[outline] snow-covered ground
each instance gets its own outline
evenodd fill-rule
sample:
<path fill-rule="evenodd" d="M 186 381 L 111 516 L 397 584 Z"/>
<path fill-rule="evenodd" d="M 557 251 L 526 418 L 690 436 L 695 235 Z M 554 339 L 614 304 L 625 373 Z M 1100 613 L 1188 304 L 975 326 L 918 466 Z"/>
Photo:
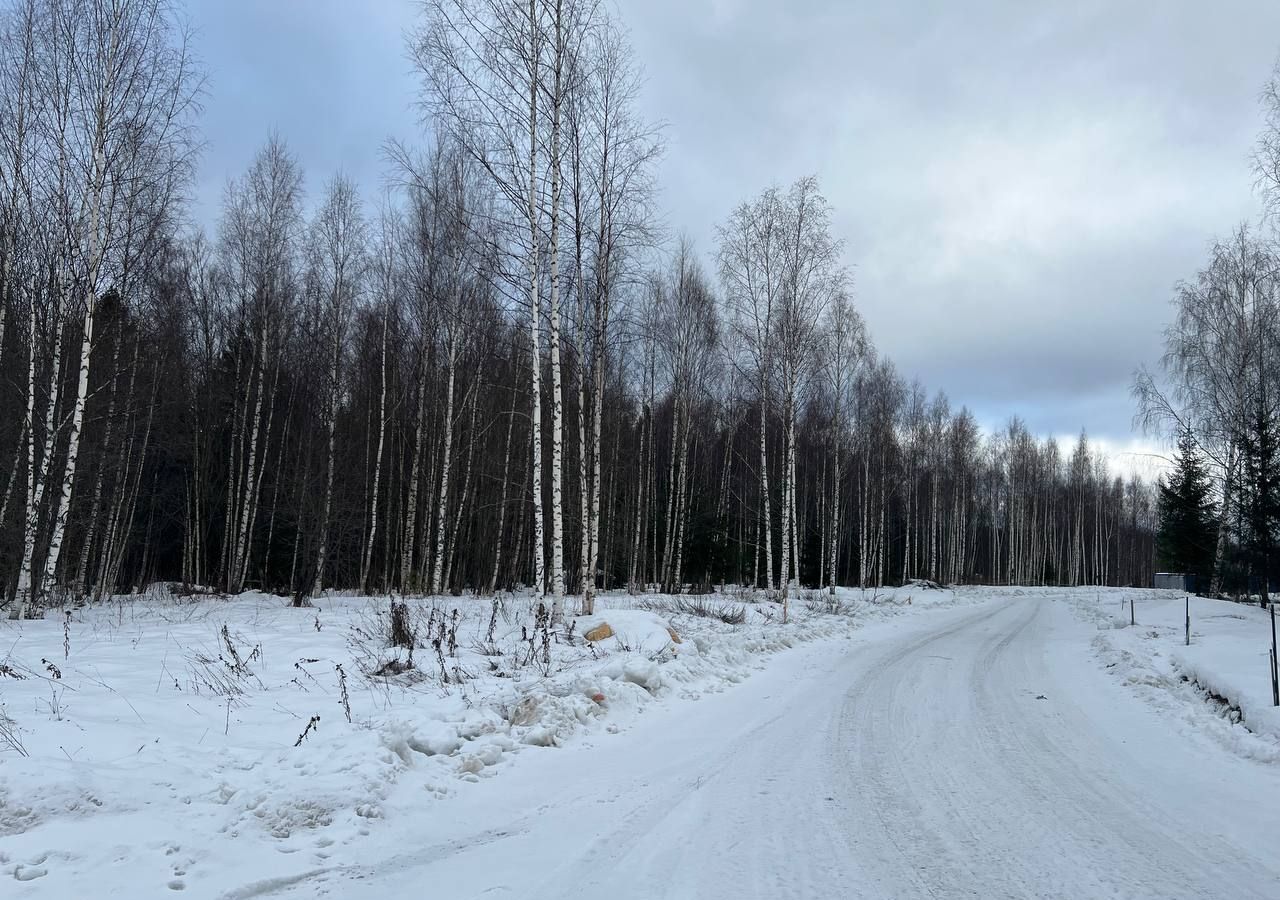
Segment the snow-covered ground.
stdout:
<path fill-rule="evenodd" d="M 994 589 L 929 590 L 918 587 L 873 595 L 842 591 L 837 604 L 793 602 L 787 626 L 776 605 L 746 598 L 604 597 L 595 618 L 546 632 L 527 597 L 408 600 L 415 652 L 388 647 L 391 601 L 327 597 L 318 610 L 292 610 L 273 596 L 188 600 L 161 595 L 22 624 L 2 632 L 0 696 L 26 755 L 0 747 L 0 883 L 5 897 L 318 897 L 849 897 L 1280 897 L 1280 764 L 1261 750 L 1276 738 L 1229 722 L 1175 671 L 1230 688 L 1236 651 L 1213 651 L 1219 640 L 1246 641 L 1253 626 L 1234 619 L 1193 621 L 1192 657 L 1165 632 L 1174 596 L 1134 591 L 1139 629 L 1111 627 L 1125 592 Z M 581 636 L 607 621 L 615 635 L 587 644 Z M 1177 654 L 1168 678 L 1148 679 Z"/>
<path fill-rule="evenodd" d="M 1257 605 L 1190 596 L 1191 644 L 1186 645 L 1186 593 L 1169 591 L 1103 591 L 1080 590 L 1069 595 L 1080 617 L 1098 626 L 1092 645 L 1102 664 L 1168 715 L 1185 732 L 1215 740 L 1237 753 L 1271 763 L 1280 763 L 1280 710 L 1274 706 L 1270 680 L 1271 614 Z M 1215 714 L 1206 718 L 1206 708 Z M 1131 617 L 1129 601 L 1134 600 Z"/>
<path fill-rule="evenodd" d="M 147 896 L 167 888 L 217 898 L 233 887 L 350 861 L 405 839 L 420 818 L 448 816 L 467 801 L 470 784 L 501 773 L 518 752 L 626 730 L 652 703 L 678 704 L 723 691 L 768 664 L 769 656 L 801 642 L 845 637 L 867 623 L 958 603 L 951 591 L 841 592 L 835 603 L 812 592 L 791 603 L 785 626 L 780 605 L 744 593 L 697 597 L 607 595 L 598 599 L 597 615 L 550 627 L 526 596 L 409 599 L 403 602 L 414 650 L 391 647 L 392 600 L 328 596 L 313 609 L 291 609 L 278 597 L 250 593 L 233 599 L 173 596 L 163 588 L 146 595 L 0 629 L 0 704 L 6 737 L 0 735 L 0 878 L 17 880 L 24 896 L 68 896 L 92 882 L 95 896 Z M 589 642 L 583 638 L 606 623 L 613 635 Z"/>

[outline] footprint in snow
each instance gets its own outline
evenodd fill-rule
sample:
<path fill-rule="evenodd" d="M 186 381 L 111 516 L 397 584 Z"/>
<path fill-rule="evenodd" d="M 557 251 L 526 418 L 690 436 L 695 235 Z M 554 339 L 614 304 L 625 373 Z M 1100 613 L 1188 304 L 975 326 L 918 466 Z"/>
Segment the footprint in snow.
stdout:
<path fill-rule="evenodd" d="M 48 874 L 48 869 L 37 865 L 27 865 L 19 864 L 14 868 L 13 875 L 15 879 L 22 882 L 31 881 L 44 876 Z"/>

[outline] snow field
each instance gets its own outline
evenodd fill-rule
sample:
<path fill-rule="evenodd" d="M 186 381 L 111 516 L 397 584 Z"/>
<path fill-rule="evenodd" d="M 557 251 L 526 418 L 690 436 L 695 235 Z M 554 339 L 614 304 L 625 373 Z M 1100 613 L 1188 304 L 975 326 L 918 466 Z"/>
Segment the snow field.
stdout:
<path fill-rule="evenodd" d="M 339 850 L 349 857 L 365 841 L 386 841 L 396 825 L 467 792 L 467 784 L 498 775 L 528 748 L 563 745 L 583 734 L 626 731 L 650 704 L 688 702 L 725 689 L 766 665 L 770 656 L 804 641 L 847 637 L 865 622 L 986 599 L 977 595 L 910 586 L 878 593 L 841 590 L 835 599 L 808 591 L 790 604 L 790 623 L 781 625 L 781 605 L 743 592 L 702 597 L 605 595 L 598 599 L 597 614 L 548 627 L 529 596 L 409 598 L 403 601 L 414 649 L 390 647 L 392 599 L 327 596 L 312 609 L 292 609 L 279 597 L 250 593 L 235 598 L 177 597 L 164 590 L 4 627 L 0 640 L 0 880 L 14 882 L 17 896 L 64 896 L 93 883 L 95 896 L 158 896 L 177 890 L 216 898 L 229 882 L 272 888 L 287 855 L 291 872 L 303 865 L 322 870 Z M 614 635 L 589 643 L 582 636 L 607 622 Z"/>
<path fill-rule="evenodd" d="M 1269 613 L 1256 605 L 1190 596 L 1191 645 L 1185 645 L 1185 593 L 1171 590 L 1084 589 L 1066 594 L 1079 618 L 1096 623 L 1098 631 L 1092 642 L 1095 655 L 1105 667 L 1163 712 L 1185 734 L 1206 736 L 1242 756 L 1268 763 L 1280 763 L 1280 710 L 1272 705 L 1269 655 L 1271 635 Z M 1133 598 L 1135 625 L 1130 625 L 1129 598 Z"/>

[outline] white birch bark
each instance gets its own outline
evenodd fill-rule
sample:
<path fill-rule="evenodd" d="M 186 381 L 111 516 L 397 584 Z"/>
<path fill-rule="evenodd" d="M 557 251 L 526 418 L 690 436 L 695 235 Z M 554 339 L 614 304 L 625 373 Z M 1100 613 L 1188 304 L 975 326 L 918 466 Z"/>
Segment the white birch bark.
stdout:
<path fill-rule="evenodd" d="M 531 349 L 530 367 L 531 383 L 531 488 L 533 508 L 533 525 L 534 593 L 540 598 L 546 595 L 546 556 L 542 486 L 542 423 L 540 330 L 541 322 L 537 189 L 538 135 L 538 107 L 540 40 L 541 29 L 537 12 L 537 0 L 529 0 L 528 13 L 530 78 L 529 83 L 529 98 L 528 203 L 527 212 L 529 239 L 527 263 L 530 281 L 530 327 Z"/>
<path fill-rule="evenodd" d="M 562 0 L 555 0 L 554 13 L 553 82 L 552 94 L 551 147 L 549 164 L 551 185 L 549 262 L 550 266 L 549 299 L 549 346 L 552 386 L 552 425 L 551 482 L 552 548 L 551 575 L 553 598 L 552 623 L 562 620 L 565 588 L 564 566 L 563 479 L 563 397 L 561 366 L 561 345 L 559 254 L 559 228 L 561 197 L 561 117 L 563 101 L 563 71 L 566 39 Z"/>
<path fill-rule="evenodd" d="M 387 346 L 390 311 L 384 308 L 383 313 L 380 364 L 381 376 L 378 415 L 378 428 L 377 447 L 374 460 L 369 526 L 366 538 L 360 578 L 360 589 L 362 594 L 368 594 L 372 554 L 378 526 L 382 464 L 386 438 L 387 362 Z"/>
<path fill-rule="evenodd" d="M 339 406 L 339 369 L 341 353 L 341 337 L 339 325 L 335 314 L 333 343 L 329 368 L 329 399 L 327 421 L 327 442 L 325 488 L 319 527 L 319 539 L 315 561 L 315 570 L 310 595 L 314 597 L 321 597 L 324 587 L 324 577 L 328 552 L 328 536 L 332 503 L 336 444 L 336 424 Z"/>
<path fill-rule="evenodd" d="M 419 362 L 417 392 L 418 396 L 412 459 L 405 513 L 404 531 L 401 554 L 400 587 L 402 591 L 419 588 L 417 575 L 416 560 L 418 541 L 418 514 L 419 486 L 426 428 L 427 365 L 424 359 Z"/>
<path fill-rule="evenodd" d="M 784 402 L 784 451 L 782 469 L 782 510 L 781 533 L 782 537 L 780 565 L 781 571 L 781 596 L 783 607 L 783 622 L 787 621 L 789 591 L 791 584 L 791 566 L 792 514 L 793 508 L 791 471 L 794 434 L 793 425 L 793 401 L 789 393 Z"/>
<path fill-rule="evenodd" d="M 80 598 L 84 594 L 90 559 L 96 540 L 102 502 L 103 487 L 106 468 L 105 459 L 99 466 L 95 478 L 92 503 L 88 519 L 88 526 L 81 553 L 74 582 L 74 592 Z M 105 433 L 102 446 L 102 452 L 104 457 L 110 450 L 115 422 L 117 399 L 119 350 L 124 336 L 118 335 L 113 348 L 111 385 L 106 418 Z M 1 522 L 4 516 L 0 515 Z"/>
<path fill-rule="evenodd" d="M 594 602 L 596 591 L 596 571 L 599 554 L 599 544 L 601 501 L 601 447 L 602 411 L 604 391 L 604 363 L 602 341 L 597 337 L 597 348 L 594 358 L 594 399 L 592 411 L 591 449 L 592 455 L 591 465 L 592 481 L 590 488 L 591 503 L 587 543 L 589 544 L 584 581 L 584 614 L 594 614 Z M 603 324 L 597 326 L 597 333 L 603 333 Z M 605 302 L 598 296 L 597 304 Z M 597 322 L 602 321 L 598 312 Z"/>
<path fill-rule="evenodd" d="M 43 496 L 46 478 L 53 450 L 53 422 L 58 393 L 61 350 L 61 323 L 63 306 L 60 294 L 51 313 L 53 340 L 53 352 L 50 364 L 52 372 L 46 404 L 44 447 L 37 466 L 37 440 L 35 427 L 37 370 L 39 358 L 37 305 L 33 300 L 30 306 L 30 348 L 28 364 L 27 403 L 27 497 L 24 521 L 23 544 L 15 602 L 12 618 L 22 619 L 26 617 L 28 603 L 37 598 L 38 586 L 33 579 L 34 557 L 43 506 Z"/>
<path fill-rule="evenodd" d="M 431 595 L 440 594 L 446 543 L 446 519 L 452 458 L 452 444 L 454 424 L 454 397 L 456 377 L 456 338 L 451 324 L 449 330 L 448 345 L 446 349 L 446 364 L 445 415 L 443 426 L 443 446 L 441 454 L 441 471 L 436 516 L 436 539 L 435 554 L 432 568 Z"/>
<path fill-rule="evenodd" d="M 759 430 L 760 470 L 759 478 L 764 532 L 765 578 L 765 587 L 769 590 L 774 589 L 773 566 L 772 516 L 768 467 L 767 424 L 767 393 L 763 371 L 760 377 L 760 407 Z"/>
<path fill-rule="evenodd" d="M 262 428 L 262 412 L 266 389 L 266 371 L 265 358 L 267 346 L 267 322 L 264 314 L 258 337 L 256 376 L 257 386 L 255 403 L 250 425 L 248 449 L 245 465 L 246 469 L 241 487 L 238 508 L 239 515 L 228 590 L 232 594 L 238 594 L 242 588 L 249 541 L 250 523 L 255 503 L 258 447 Z"/>
<path fill-rule="evenodd" d="M 504 450 L 501 492 L 498 509 L 498 521 L 496 531 L 494 562 L 488 590 L 490 596 L 496 592 L 502 562 L 506 521 L 506 510 L 508 499 L 508 489 L 512 436 L 516 408 L 516 389 L 513 377 L 512 404 L 508 417 Z"/>

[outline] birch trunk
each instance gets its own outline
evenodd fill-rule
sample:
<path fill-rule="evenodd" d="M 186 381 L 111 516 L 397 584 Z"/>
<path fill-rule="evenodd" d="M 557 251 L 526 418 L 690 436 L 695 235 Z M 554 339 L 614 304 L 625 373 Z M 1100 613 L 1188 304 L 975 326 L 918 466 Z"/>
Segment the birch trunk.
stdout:
<path fill-rule="evenodd" d="M 830 524 L 828 538 L 827 560 L 830 596 L 835 596 L 837 580 L 838 538 L 840 526 L 840 495 L 841 469 L 840 448 L 837 438 L 837 444 L 832 455 L 832 481 L 831 508 L 829 518 Z M 840 420 L 837 412 L 836 421 L 836 430 L 839 435 Z"/>
<path fill-rule="evenodd" d="M 319 541 L 315 561 L 315 570 L 310 595 L 314 597 L 322 596 L 324 586 L 324 576 L 328 552 L 328 534 L 332 505 L 336 442 L 336 423 L 339 406 L 339 372 L 341 352 L 341 338 L 337 314 L 335 309 L 334 339 L 329 369 L 329 380 L 330 394 L 328 407 L 326 469 L 324 496 L 319 524 Z M 302 605 L 300 596 L 294 605 Z"/>
<path fill-rule="evenodd" d="M 596 591 L 596 571 L 599 553 L 601 469 L 601 436 L 604 372 L 602 348 L 600 338 L 596 337 L 596 350 L 593 356 L 594 395 L 592 409 L 591 449 L 592 457 L 590 468 L 592 480 L 590 488 L 591 503 L 587 542 L 589 546 L 584 574 L 584 591 L 583 610 L 586 615 L 594 614 L 594 602 Z M 597 312 L 597 335 L 600 329 L 600 318 Z M 597 297 L 598 311 L 603 298 Z"/>
<path fill-rule="evenodd" d="M 763 514 L 765 561 L 765 588 L 770 591 L 774 588 L 773 571 L 772 522 L 769 488 L 767 440 L 767 396 L 765 384 L 765 375 L 762 370 L 760 377 L 760 417 L 759 438 L 760 460 L 760 486 Z"/>
<path fill-rule="evenodd" d="M 131 532 L 137 504 L 154 418 L 158 390 L 154 392 L 148 409 L 148 414 L 132 490 L 124 507 L 125 512 L 122 526 L 118 531 L 118 544 L 112 555 L 112 562 L 108 572 L 97 590 L 102 591 L 104 584 L 108 590 L 113 589 L 118 581 L 120 571 L 128 545 L 127 537 Z"/>
<path fill-rule="evenodd" d="M 284 459 L 294 411 L 296 407 L 295 400 L 296 386 L 291 386 L 286 408 L 286 415 L 278 442 L 275 472 L 277 473 L 274 480 L 271 504 L 271 512 L 269 517 L 262 568 L 262 583 L 264 591 L 272 589 L 270 570 L 277 514 L 279 510 L 280 487 L 283 480 L 282 474 L 285 470 Z M 292 580 L 287 589 L 293 590 Z"/>
<path fill-rule="evenodd" d="M 29 426 L 24 422 L 20 431 L 18 440 L 16 445 L 3 499 L 0 503 L 0 526 L 7 521 L 7 514 L 13 495 L 19 472 L 24 471 L 22 463 L 22 456 L 23 450 L 27 443 L 27 435 Z"/>
<path fill-rule="evenodd" d="M 420 362 L 417 388 L 418 396 L 413 455 L 405 515 L 403 546 L 401 559 L 400 576 L 401 591 L 419 588 L 415 564 L 418 540 L 418 508 L 419 488 L 426 422 L 427 364 L 424 358 Z"/>
<path fill-rule="evenodd" d="M 244 376 L 245 382 L 243 392 L 238 391 L 234 393 L 232 405 L 232 432 L 228 450 L 227 470 L 228 474 L 225 504 L 225 521 L 217 571 L 224 587 L 230 589 L 233 556 L 236 540 L 234 523 L 238 520 L 239 483 L 242 476 L 243 462 L 241 458 L 244 436 L 248 426 L 248 418 L 252 395 L 252 370 L 256 362 L 257 346 L 251 349 L 250 372 L 245 376 L 244 369 L 244 355 L 241 351 L 236 353 L 236 385 Z"/>
<path fill-rule="evenodd" d="M 529 232 L 528 264 L 530 281 L 531 391 L 531 488 L 533 508 L 534 574 L 536 597 L 546 597 L 546 557 L 542 487 L 542 458 L 540 321 L 538 216 L 536 195 L 538 139 L 537 130 L 537 96 L 539 87 L 538 60 L 540 49 L 538 42 L 537 0 L 529 0 L 528 15 L 531 46 L 529 96 L 528 220 Z"/>
<path fill-rule="evenodd" d="M 447 367 L 445 401 L 445 416 L 443 426 L 443 447 L 441 457 L 441 473 L 436 515 L 436 539 L 435 554 L 432 568 L 431 595 L 440 594 L 446 541 L 446 519 L 448 498 L 450 486 L 452 443 L 454 423 L 454 398 L 456 375 L 456 349 L 452 333 L 450 333 L 447 351 Z"/>
<path fill-rule="evenodd" d="M 104 479 L 106 470 L 105 457 L 110 450 L 115 422 L 118 389 L 118 363 L 123 335 L 118 335 L 113 347 L 111 383 L 104 437 L 102 447 L 103 460 L 96 473 L 92 504 L 88 520 L 88 527 L 81 552 L 74 584 L 74 590 L 78 597 L 84 595 L 90 560 L 96 540 L 101 511 Z M 134 364 L 136 369 L 137 354 L 135 342 L 135 353 Z M 0 515 L 0 523 L 4 519 Z"/>
<path fill-rule="evenodd" d="M 782 516 L 781 579 L 781 594 L 783 606 L 783 620 L 785 624 L 787 617 L 789 590 L 791 581 L 792 495 L 792 487 L 791 470 L 793 446 L 793 401 L 789 390 L 784 405 L 784 439 Z"/>
<path fill-rule="evenodd" d="M 549 348 L 551 360 L 552 395 L 552 469 L 551 473 L 552 531 L 552 588 L 553 592 L 552 623 L 558 623 L 562 618 L 565 587 L 564 572 L 563 497 L 563 407 L 560 336 L 559 225 L 561 197 L 561 110 L 563 99 L 562 80 L 565 46 L 562 0 L 555 0 L 555 37 L 552 105 L 550 173 L 551 188 L 550 209 L 550 255 L 549 311 L 550 317 Z"/>
<path fill-rule="evenodd" d="M 241 536 L 243 551 L 240 557 L 240 567 L 236 581 L 242 588 L 247 579 L 253 545 L 252 536 L 255 530 L 257 516 L 259 511 L 262 479 L 265 472 L 269 452 L 275 405 L 277 400 L 280 371 L 280 364 L 278 358 L 274 367 L 266 416 L 263 423 L 262 444 L 262 459 L 257 467 L 256 476 L 247 482 L 248 494 L 248 515 L 245 529 Z"/>
<path fill-rule="evenodd" d="M 32 301 L 30 318 L 31 342 L 28 370 L 27 410 L 28 436 L 27 496 L 23 551 L 18 578 L 15 607 L 11 618 L 25 619 L 28 604 L 39 598 L 41 585 L 35 578 L 34 559 L 43 509 L 44 493 L 54 450 L 56 409 L 60 392 L 61 352 L 61 327 L 64 308 L 63 294 L 59 289 L 58 298 L 52 311 L 50 328 L 53 344 L 45 412 L 45 435 L 42 452 L 37 466 L 35 418 L 37 370 L 39 358 L 37 338 L 37 304 Z"/>
<path fill-rule="evenodd" d="M 1230 528 L 1229 523 L 1233 498 L 1232 489 L 1236 459 L 1235 448 L 1230 447 L 1227 454 L 1228 464 L 1223 478 L 1222 501 L 1219 517 L 1218 530 L 1215 546 L 1214 562 L 1210 588 L 1211 595 L 1217 596 L 1221 591 L 1221 575 L 1230 537 Z"/>
<path fill-rule="evenodd" d="M 266 366 L 265 359 L 267 340 L 267 325 L 265 315 L 259 334 L 259 347 L 255 351 L 257 358 L 257 394 L 252 418 L 245 473 L 239 503 L 239 517 L 236 535 L 231 574 L 228 584 L 228 593 L 237 594 L 242 589 L 248 545 L 249 524 L 252 513 L 254 487 L 256 482 L 258 444 L 262 427 L 262 412 L 266 383 Z"/>
<path fill-rule="evenodd" d="M 670 589 L 673 558 L 677 488 L 677 471 L 679 456 L 679 446 L 681 426 L 680 407 L 678 401 L 672 406 L 672 428 L 671 451 L 669 463 L 667 500 L 664 521 L 664 529 L 661 571 L 661 579 L 665 589 Z"/>
<path fill-rule="evenodd" d="M 445 569 L 442 581 L 444 589 L 448 590 L 459 537 L 462 533 L 463 519 L 473 484 L 473 469 L 476 426 L 476 404 L 478 392 L 477 382 L 473 381 L 468 392 L 470 409 L 467 453 L 463 473 L 463 484 L 457 507 L 454 514 L 452 527 L 449 531 L 445 554 Z M 463 404 L 468 404 L 468 399 L 464 397 Z"/>
<path fill-rule="evenodd" d="M 683 559 L 684 533 L 688 505 L 687 490 L 688 478 L 687 469 L 689 429 L 687 409 L 684 414 L 684 426 L 681 430 L 678 493 L 678 506 L 676 518 L 674 546 L 675 557 L 674 566 L 674 584 L 676 593 L 683 593 L 683 573 L 682 569 Z"/>
<path fill-rule="evenodd" d="M 24 541 L 15 598 L 15 604 L 10 618 L 24 619 L 26 614 L 26 605 L 32 592 L 32 564 L 37 529 L 39 525 L 40 483 L 36 476 L 36 449 L 35 420 L 37 353 L 37 306 L 33 301 L 30 314 L 30 344 L 28 368 L 26 422 L 24 426 L 27 454 L 26 477 L 26 509 L 24 519 Z"/>
<path fill-rule="evenodd" d="M 642 563 L 641 559 L 644 540 L 644 520 L 643 513 L 646 501 L 645 487 L 647 483 L 646 473 L 648 468 L 647 434 L 648 410 L 642 412 L 642 420 L 638 423 L 640 436 L 640 458 L 638 464 L 638 476 L 636 480 L 636 506 L 635 510 L 632 549 L 628 583 L 630 593 L 634 594 L 638 592 L 637 575 Z"/>
<path fill-rule="evenodd" d="M 496 532 L 495 551 L 494 562 L 488 592 L 491 596 L 496 592 L 503 554 L 506 513 L 508 490 L 510 455 L 517 394 L 515 380 L 513 376 L 511 409 L 509 413 L 504 448 L 502 483 L 498 512 L 498 522 Z"/>
<path fill-rule="evenodd" d="M 384 309 L 380 362 L 380 396 L 378 413 L 379 418 L 377 448 L 374 460 L 373 477 L 371 491 L 370 523 L 366 539 L 360 577 L 360 590 L 362 594 L 368 594 L 368 582 L 378 524 L 382 464 L 386 433 L 387 372 L 386 368 L 389 310 Z"/>

